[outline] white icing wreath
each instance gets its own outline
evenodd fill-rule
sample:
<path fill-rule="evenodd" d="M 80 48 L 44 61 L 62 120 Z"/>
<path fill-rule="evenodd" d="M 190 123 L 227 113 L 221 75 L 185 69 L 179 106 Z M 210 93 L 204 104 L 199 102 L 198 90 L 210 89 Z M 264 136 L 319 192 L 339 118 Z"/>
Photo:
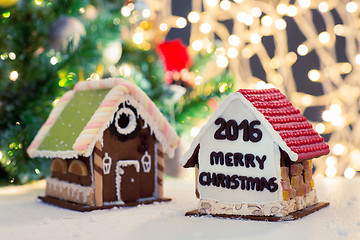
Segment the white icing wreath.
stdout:
<path fill-rule="evenodd" d="M 135 114 L 131 109 L 124 107 L 125 108 L 121 108 L 117 113 L 115 119 L 115 126 L 117 130 L 120 134 L 127 135 L 133 132 L 136 128 L 137 123 Z M 118 121 L 120 118 L 122 114 L 124 114 L 129 118 L 129 122 L 127 126 L 123 128 L 119 125 Z"/>

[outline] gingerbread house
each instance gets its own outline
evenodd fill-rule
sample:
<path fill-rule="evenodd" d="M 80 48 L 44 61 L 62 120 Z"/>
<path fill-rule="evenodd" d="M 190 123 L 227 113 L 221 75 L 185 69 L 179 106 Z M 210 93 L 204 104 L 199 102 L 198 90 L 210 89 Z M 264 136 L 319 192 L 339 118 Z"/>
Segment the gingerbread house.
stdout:
<path fill-rule="evenodd" d="M 41 128 L 27 151 L 30 157 L 46 157 L 51 159 L 51 176 L 46 179 L 46 195 L 42 200 L 62 206 L 83 211 L 111 207 L 115 205 L 120 206 L 166 200 L 163 196 L 164 154 L 172 156 L 179 142 L 179 138 L 174 130 L 156 106 L 140 88 L 126 80 L 122 79 L 111 78 L 102 80 L 89 80 L 77 83 L 72 91 L 65 93 L 52 110 L 48 119 Z"/>
<path fill-rule="evenodd" d="M 237 92 L 233 93 L 226 97 L 195 138 L 189 149 L 179 160 L 184 167 L 195 167 L 197 181 L 196 193 L 200 200 L 197 213 L 202 214 L 241 216 L 272 216 L 281 217 L 318 204 L 312 176 L 312 159 L 327 154 L 330 150 L 323 138 L 316 133 L 310 124 L 279 90 L 275 89 L 257 90 L 242 89 Z"/>

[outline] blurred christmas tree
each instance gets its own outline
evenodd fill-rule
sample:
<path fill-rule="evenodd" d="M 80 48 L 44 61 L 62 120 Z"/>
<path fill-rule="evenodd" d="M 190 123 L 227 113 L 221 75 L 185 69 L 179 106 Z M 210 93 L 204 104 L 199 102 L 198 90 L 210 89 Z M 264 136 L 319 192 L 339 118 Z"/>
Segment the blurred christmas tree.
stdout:
<path fill-rule="evenodd" d="M 193 59 L 187 55 L 189 61 L 183 66 L 179 65 L 175 70 L 167 67 L 173 60 L 169 60 L 167 56 L 187 50 L 170 47 L 168 55 L 156 46 L 164 41 L 166 33 L 158 34 L 156 26 L 156 18 L 146 17 L 149 6 L 143 1 L 95 0 L 63 0 L 53 1 L 37 0 L 31 1 L 23 0 L 0 0 L 0 137 L 0 181 L 14 183 L 23 183 L 46 176 L 49 168 L 49 161 L 41 158 L 29 159 L 25 151 L 39 128 L 44 122 L 53 106 L 64 92 L 72 88 L 77 81 L 83 80 L 89 76 L 96 77 L 124 77 L 140 86 L 158 106 L 176 128 L 180 136 L 194 131 L 195 120 L 208 115 L 217 101 L 213 98 L 232 90 L 232 79 L 229 74 L 213 76 L 203 76 L 202 72 L 206 71 L 206 66 L 213 58 L 212 51 L 198 55 Z M 147 33 L 151 33 L 149 37 L 144 37 Z M 162 61 L 165 60 L 165 71 Z"/>
<path fill-rule="evenodd" d="M 49 114 L 55 99 L 73 86 L 75 81 L 96 72 L 97 68 L 102 61 L 102 49 L 109 41 L 118 38 L 121 29 L 120 22 L 122 17 L 120 10 L 123 4 L 121 1 L 95 1 L 91 1 L 70 0 L 48 1 L 17 1 L 1 0 L 0 5 L 0 18 L 1 23 L 0 36 L 0 116 L 0 129 L 1 133 L 0 144 L 1 153 L 0 160 L 3 170 L 7 175 L 2 174 L 1 178 L 13 182 L 24 182 L 44 176 L 48 168 L 48 162 L 41 159 L 34 159 L 30 160 L 26 153 L 26 149 L 36 132 Z M 99 14 L 105 10 L 107 14 Z"/>

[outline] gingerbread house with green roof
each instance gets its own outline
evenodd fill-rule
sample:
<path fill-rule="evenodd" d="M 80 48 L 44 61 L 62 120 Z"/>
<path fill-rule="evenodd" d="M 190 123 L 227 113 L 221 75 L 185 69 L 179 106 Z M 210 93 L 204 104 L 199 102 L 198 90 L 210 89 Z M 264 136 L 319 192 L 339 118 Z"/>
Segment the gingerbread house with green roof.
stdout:
<path fill-rule="evenodd" d="M 77 83 L 74 89 L 65 93 L 55 106 L 44 124 L 27 150 L 30 157 L 46 157 L 51 159 L 51 175 L 46 180 L 46 196 L 40 198 L 44 201 L 76 210 L 86 211 L 101 208 L 106 208 L 167 200 L 163 195 L 164 154 L 172 157 L 180 139 L 169 123 L 156 106 L 140 88 L 126 80 L 117 78 L 110 78 L 102 80 L 88 80 Z"/>

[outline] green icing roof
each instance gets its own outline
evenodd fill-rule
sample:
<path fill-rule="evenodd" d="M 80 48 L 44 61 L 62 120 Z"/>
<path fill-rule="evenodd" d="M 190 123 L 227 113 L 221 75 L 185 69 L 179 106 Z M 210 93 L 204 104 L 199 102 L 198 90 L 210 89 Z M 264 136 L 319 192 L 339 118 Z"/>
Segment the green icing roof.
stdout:
<path fill-rule="evenodd" d="M 93 115 L 98 108 L 110 89 L 100 89 L 102 90 L 83 91 L 79 91 L 75 92 L 73 96 L 65 107 L 48 133 L 38 148 L 39 150 L 56 151 L 69 151 L 73 150 L 72 147 L 79 135 Z"/>

